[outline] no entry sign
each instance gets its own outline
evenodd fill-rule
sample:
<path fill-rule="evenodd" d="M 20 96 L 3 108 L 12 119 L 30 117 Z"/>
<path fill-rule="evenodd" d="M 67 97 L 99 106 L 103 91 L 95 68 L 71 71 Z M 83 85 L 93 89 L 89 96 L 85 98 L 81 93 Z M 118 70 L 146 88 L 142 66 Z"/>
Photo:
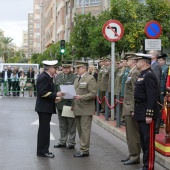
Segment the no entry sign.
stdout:
<path fill-rule="evenodd" d="M 162 28 L 159 22 L 152 20 L 148 22 L 145 27 L 145 33 L 147 36 L 148 37 L 152 39 L 154 39 L 158 38 L 161 34 L 162 32 Z"/>
<path fill-rule="evenodd" d="M 104 37 L 104 38 L 111 42 L 115 42 L 121 39 L 124 33 L 124 29 L 123 26 L 119 21 L 115 20 L 110 20 L 106 22 L 103 26 L 102 32 Z"/>

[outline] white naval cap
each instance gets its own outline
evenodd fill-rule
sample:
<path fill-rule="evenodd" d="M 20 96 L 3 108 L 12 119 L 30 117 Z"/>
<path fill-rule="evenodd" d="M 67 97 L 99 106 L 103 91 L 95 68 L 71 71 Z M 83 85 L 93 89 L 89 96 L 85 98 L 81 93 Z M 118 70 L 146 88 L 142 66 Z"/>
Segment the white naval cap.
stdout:
<path fill-rule="evenodd" d="M 148 54 L 138 53 L 134 54 L 136 55 L 136 59 L 135 57 L 136 60 L 141 59 L 151 59 L 152 57 L 152 55 Z"/>
<path fill-rule="evenodd" d="M 53 66 L 57 65 L 58 61 L 59 60 L 54 60 L 48 61 L 50 60 L 44 60 L 42 63 L 47 66 Z"/>

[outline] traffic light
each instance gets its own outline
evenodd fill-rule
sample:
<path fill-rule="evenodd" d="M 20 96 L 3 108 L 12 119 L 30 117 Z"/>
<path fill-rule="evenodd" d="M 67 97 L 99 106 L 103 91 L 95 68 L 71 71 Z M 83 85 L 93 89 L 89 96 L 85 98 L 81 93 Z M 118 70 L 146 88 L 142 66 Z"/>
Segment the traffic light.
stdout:
<path fill-rule="evenodd" d="M 63 54 L 65 53 L 65 40 L 61 40 L 60 43 L 60 53 Z"/>

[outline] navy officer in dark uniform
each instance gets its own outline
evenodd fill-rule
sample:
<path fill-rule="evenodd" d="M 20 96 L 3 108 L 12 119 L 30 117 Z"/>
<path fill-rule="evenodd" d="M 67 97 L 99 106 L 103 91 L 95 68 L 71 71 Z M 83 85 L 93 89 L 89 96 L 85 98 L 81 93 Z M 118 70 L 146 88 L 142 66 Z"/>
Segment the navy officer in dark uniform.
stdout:
<path fill-rule="evenodd" d="M 55 89 L 55 87 L 53 81 L 53 77 L 56 71 L 58 61 L 57 60 L 51 61 L 46 61 L 48 60 L 44 61 L 43 60 L 44 68 L 44 72 L 40 74 L 37 80 L 37 98 L 36 103 L 35 110 L 38 114 L 39 118 L 39 126 L 37 140 L 37 156 L 41 157 L 54 158 L 54 154 L 53 154 L 49 152 L 50 140 L 50 123 L 52 114 L 56 113 L 55 102 L 55 100 L 57 96 Z"/>
<path fill-rule="evenodd" d="M 146 54 L 136 54 L 137 63 L 136 64 L 137 68 L 140 72 L 140 74 L 136 82 L 136 84 L 134 92 L 135 105 L 134 110 L 134 118 L 138 123 L 140 136 L 142 151 L 143 149 L 143 167 L 139 169 L 142 170 L 154 170 L 155 144 L 154 146 L 155 134 L 155 127 L 154 123 L 157 118 L 158 120 L 159 114 L 159 108 L 157 103 L 158 97 L 158 88 L 159 88 L 157 79 L 154 73 L 151 68 L 151 57 L 153 56 Z"/>

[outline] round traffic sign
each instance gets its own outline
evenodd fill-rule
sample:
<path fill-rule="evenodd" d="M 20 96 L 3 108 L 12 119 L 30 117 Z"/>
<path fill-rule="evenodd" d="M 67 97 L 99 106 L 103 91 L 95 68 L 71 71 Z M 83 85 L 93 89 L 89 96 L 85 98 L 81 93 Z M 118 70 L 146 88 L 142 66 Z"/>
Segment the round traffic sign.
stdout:
<path fill-rule="evenodd" d="M 145 35 L 146 33 L 147 37 L 154 39 L 158 38 L 161 34 L 162 32 L 162 28 L 159 22 L 153 20 L 149 21 L 145 26 L 145 30 L 144 28 L 145 31 Z"/>
<path fill-rule="evenodd" d="M 110 20 L 106 22 L 103 26 L 102 31 L 104 38 L 111 42 L 115 42 L 119 40 L 123 37 L 124 31 L 123 25 L 118 21 L 116 20 Z"/>

